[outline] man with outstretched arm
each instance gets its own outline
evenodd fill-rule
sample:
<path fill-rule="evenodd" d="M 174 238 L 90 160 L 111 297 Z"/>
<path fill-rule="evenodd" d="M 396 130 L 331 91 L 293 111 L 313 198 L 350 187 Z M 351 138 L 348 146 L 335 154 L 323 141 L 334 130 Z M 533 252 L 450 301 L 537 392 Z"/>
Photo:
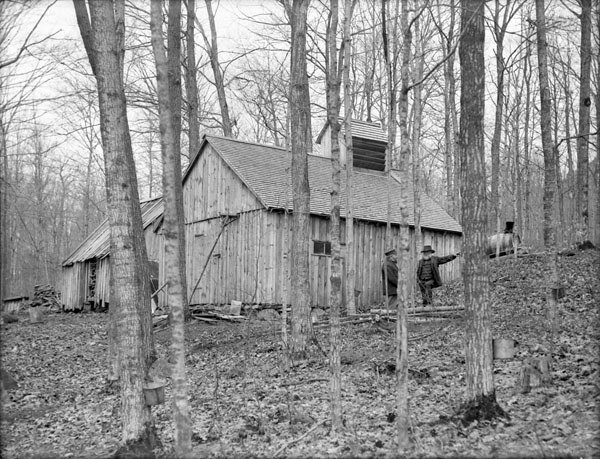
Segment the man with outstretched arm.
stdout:
<path fill-rule="evenodd" d="M 440 265 L 452 261 L 458 256 L 460 256 L 460 252 L 455 255 L 450 255 L 443 257 L 438 257 L 433 255 L 435 252 L 430 245 L 425 245 L 422 251 L 422 257 L 419 261 L 417 269 L 417 280 L 421 293 L 424 306 L 432 305 L 433 299 L 432 289 L 442 286 L 442 282 L 438 267 Z"/>

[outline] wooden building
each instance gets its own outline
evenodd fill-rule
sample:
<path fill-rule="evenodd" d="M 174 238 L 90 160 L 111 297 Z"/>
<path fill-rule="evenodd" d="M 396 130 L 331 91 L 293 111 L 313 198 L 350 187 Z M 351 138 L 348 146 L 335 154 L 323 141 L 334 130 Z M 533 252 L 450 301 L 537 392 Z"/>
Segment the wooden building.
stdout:
<path fill-rule="evenodd" d="M 108 221 L 106 220 L 91 233 L 69 256 L 63 263 L 62 272 L 61 299 L 64 311 L 82 310 L 86 304 L 92 307 L 104 307 L 110 300 L 110 281 L 109 262 L 110 236 Z M 164 250 L 163 239 L 160 233 L 160 225 L 162 221 L 163 207 L 162 197 L 141 202 L 142 218 L 149 260 L 151 264 L 151 271 L 158 279 L 158 283 L 162 286 L 164 269 L 163 270 Z M 161 292 L 158 296 L 158 305 L 163 306 L 166 301 L 166 294 Z"/>
<path fill-rule="evenodd" d="M 281 148 L 214 136 L 204 136 L 198 153 L 190 163 L 184 175 L 183 183 L 187 262 L 187 285 L 192 297 L 191 304 L 226 304 L 236 299 L 246 304 L 289 304 L 289 278 L 292 198 L 291 181 L 291 153 Z M 379 125 L 356 122 L 352 132 L 358 152 L 355 156 L 354 185 L 354 252 L 352 256 L 356 271 L 357 306 L 366 307 L 382 302 L 381 264 L 384 257 L 385 231 L 387 216 L 388 179 L 383 170 L 385 163 L 385 136 Z M 310 277 L 313 307 L 328 305 L 330 256 L 329 227 L 331 176 L 331 163 L 325 143 L 316 155 L 309 156 L 311 231 Z M 431 244 L 440 256 L 460 251 L 462 227 L 427 195 L 421 197 L 421 222 L 424 244 Z M 459 263 L 450 263 L 439 267 L 445 280 L 459 277 Z M 392 204 L 391 223 L 395 241 L 398 233 L 399 209 Z M 389 183 L 391 196 L 398 196 L 400 192 L 398 174 L 393 172 Z M 341 198 L 342 228 L 345 214 L 345 182 L 343 178 Z M 409 197 L 411 235 L 414 234 L 412 196 L 412 190 Z M 318 140 L 328 138 L 325 127 Z M 411 253 L 414 267 L 419 254 Z M 344 252 L 344 271 L 348 255 Z M 345 241 L 345 230 L 340 241 Z"/>

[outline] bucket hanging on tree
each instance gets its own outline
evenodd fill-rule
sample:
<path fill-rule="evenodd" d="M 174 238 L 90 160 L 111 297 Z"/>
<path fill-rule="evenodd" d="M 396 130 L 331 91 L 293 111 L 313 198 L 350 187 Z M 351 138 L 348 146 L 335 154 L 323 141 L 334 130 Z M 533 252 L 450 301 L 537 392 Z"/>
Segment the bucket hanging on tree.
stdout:
<path fill-rule="evenodd" d="M 514 357 L 515 353 L 515 348 L 518 344 L 515 340 L 503 338 L 493 339 L 493 359 L 510 359 Z"/>
<path fill-rule="evenodd" d="M 143 389 L 145 400 L 146 405 L 151 406 L 161 404 L 165 402 L 165 390 L 166 381 L 158 381 L 148 382 L 143 385 Z"/>

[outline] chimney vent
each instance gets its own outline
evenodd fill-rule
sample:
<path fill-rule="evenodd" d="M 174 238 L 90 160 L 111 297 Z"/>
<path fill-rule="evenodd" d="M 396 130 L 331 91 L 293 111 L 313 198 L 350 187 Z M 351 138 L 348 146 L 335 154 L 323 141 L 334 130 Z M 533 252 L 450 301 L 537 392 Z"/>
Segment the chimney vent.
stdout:
<path fill-rule="evenodd" d="M 356 120 L 352 120 L 353 160 L 353 167 L 358 168 L 380 171 L 385 171 L 386 158 L 387 138 L 382 128 L 380 123 L 367 122 Z M 321 149 L 320 156 L 331 157 L 330 127 L 328 121 L 317 137 L 316 143 L 321 145 Z M 343 118 L 340 118 L 341 127 L 339 139 L 340 151 L 340 161 L 344 166 L 346 162 L 346 149 L 344 139 L 344 129 Z"/>

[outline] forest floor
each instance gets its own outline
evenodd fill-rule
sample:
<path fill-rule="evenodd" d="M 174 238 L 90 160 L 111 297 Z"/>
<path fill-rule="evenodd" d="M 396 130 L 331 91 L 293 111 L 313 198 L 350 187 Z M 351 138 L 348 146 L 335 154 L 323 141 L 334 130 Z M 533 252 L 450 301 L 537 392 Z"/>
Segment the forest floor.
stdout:
<path fill-rule="evenodd" d="M 600 457 L 600 354 L 599 349 L 600 251 L 590 250 L 559 258 L 561 276 L 567 293 L 559 302 L 559 332 L 551 336 L 544 313 L 543 275 L 547 260 L 541 255 L 491 261 L 493 336 L 512 338 L 520 342 L 515 359 L 493 361 L 497 399 L 511 418 L 465 426 L 454 416 L 465 394 L 464 332 L 461 317 L 410 322 L 410 433 L 412 445 L 403 457 Z M 240 324 L 222 322 L 214 326 L 194 321 L 187 328 L 189 375 L 195 457 L 397 457 L 394 420 L 395 396 L 393 325 L 383 322 L 343 326 L 342 389 L 345 429 L 336 435 L 329 434 L 328 361 L 314 344 L 312 358 L 286 368 L 277 325 L 252 319 Z M 107 314 L 47 314 L 42 324 L 31 324 L 23 314 L 18 322 L 2 325 L 1 365 L 19 382 L 3 401 L 1 413 L 1 458 L 107 457 L 117 449 L 119 435 L 119 393 L 107 389 Z M 552 382 L 522 394 L 517 384 L 522 360 L 542 354 L 552 346 Z M 173 429 L 170 417 L 170 389 L 168 385 L 166 403 L 152 408 L 162 445 L 156 452 L 159 457 L 169 457 L 173 443 Z M 437 305 L 461 304 L 461 285 L 455 282 L 435 291 Z M 168 356 L 169 329 L 156 333 L 158 354 Z M 316 332 L 321 348 L 328 350 L 327 332 L 324 327 Z"/>

